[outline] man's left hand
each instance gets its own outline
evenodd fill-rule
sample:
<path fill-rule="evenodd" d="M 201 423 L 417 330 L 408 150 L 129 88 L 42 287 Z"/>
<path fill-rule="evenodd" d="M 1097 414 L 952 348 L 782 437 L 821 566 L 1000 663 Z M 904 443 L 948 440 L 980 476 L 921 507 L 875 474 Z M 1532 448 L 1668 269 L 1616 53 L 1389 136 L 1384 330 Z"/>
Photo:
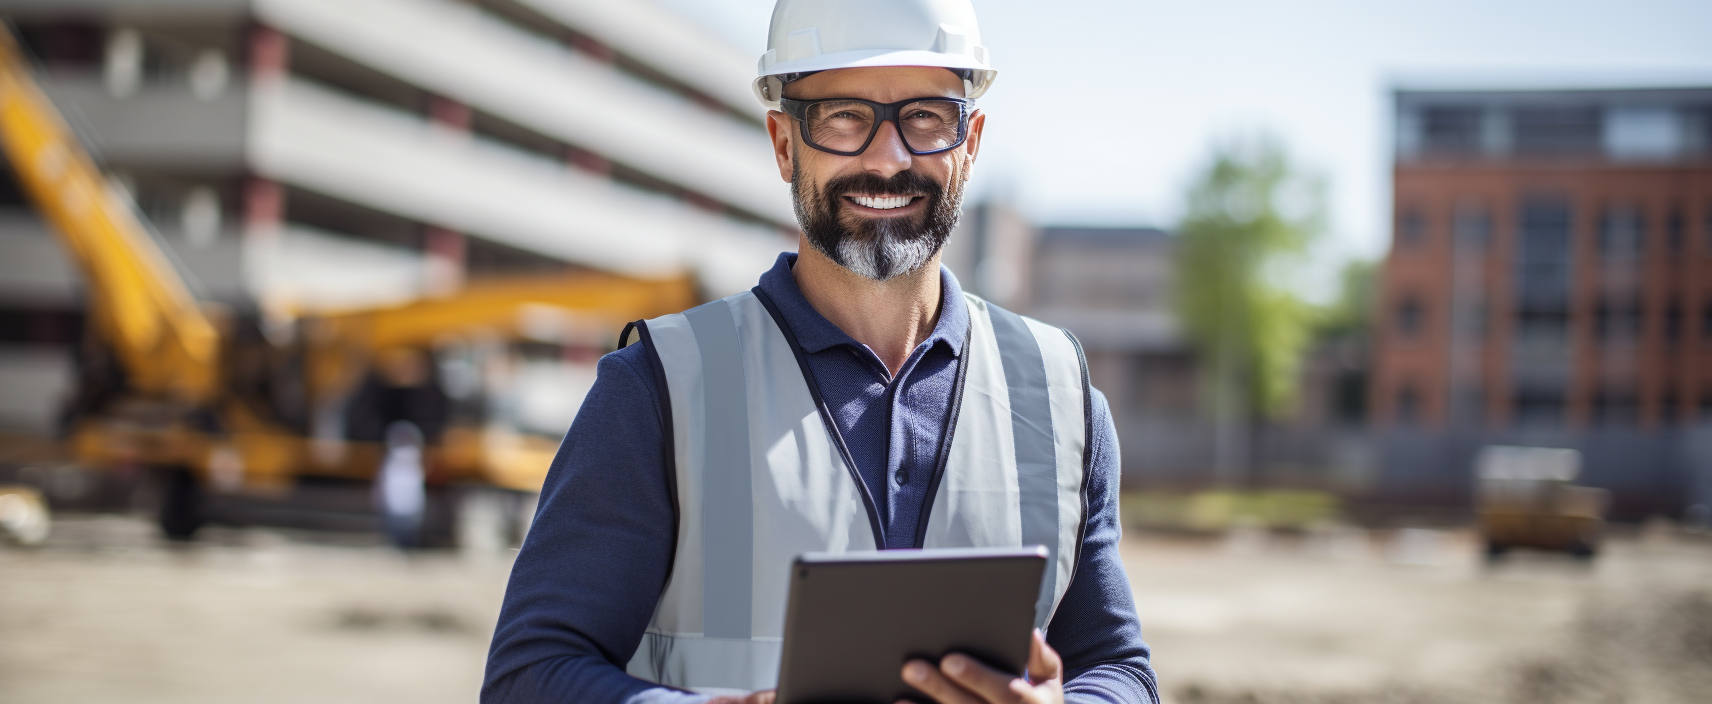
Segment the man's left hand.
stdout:
<path fill-rule="evenodd" d="M 940 704 L 1062 704 L 1064 700 L 1062 682 L 1062 662 L 1057 653 L 1046 644 L 1040 631 L 1036 630 L 1032 636 L 1027 672 L 1030 679 L 1020 678 L 988 667 L 972 658 L 961 654 L 952 654 L 943 658 L 938 668 L 923 660 L 912 660 L 906 663 L 902 671 L 904 682 L 933 697 Z"/>

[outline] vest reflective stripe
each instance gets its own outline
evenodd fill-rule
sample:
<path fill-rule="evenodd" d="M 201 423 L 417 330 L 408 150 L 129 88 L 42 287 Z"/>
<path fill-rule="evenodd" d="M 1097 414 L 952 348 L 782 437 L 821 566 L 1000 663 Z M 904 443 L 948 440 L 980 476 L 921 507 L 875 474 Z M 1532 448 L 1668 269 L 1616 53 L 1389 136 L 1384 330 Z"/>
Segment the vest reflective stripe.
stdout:
<path fill-rule="evenodd" d="M 1026 322 L 1018 315 L 992 307 L 990 315 L 1004 371 L 1010 405 L 1020 505 L 1021 541 L 1023 545 L 1040 544 L 1049 548 L 1049 564 L 1056 566 L 1058 543 L 1057 461 L 1046 372 L 1040 348 Z M 1036 627 L 1044 628 L 1053 606 L 1054 589 L 1057 579 L 1056 569 L 1044 570 L 1040 601 L 1037 605 Z"/>
<path fill-rule="evenodd" d="M 1086 471 L 1085 447 L 1088 436 L 1088 388 L 1079 347 L 1064 331 L 1003 309 L 974 296 L 967 296 L 971 320 L 970 338 L 961 363 L 968 366 L 944 480 L 934 496 L 924 547 L 969 547 L 1045 544 L 1051 557 L 1037 608 L 1036 625 L 1045 628 L 1070 582 L 1078 556 L 1085 511 L 1083 496 Z M 983 516 L 981 521 L 938 519 L 950 514 Z M 1041 440 L 1050 443 L 1050 455 L 1041 453 Z"/>
<path fill-rule="evenodd" d="M 776 684 L 790 561 L 803 552 L 872 551 L 879 543 L 859 482 L 820 415 L 791 345 L 762 302 L 748 292 L 646 323 L 649 341 L 664 370 L 672 417 L 673 455 L 676 466 L 679 530 L 672 572 L 641 644 L 627 668 L 635 677 L 708 692 L 770 688 Z M 971 323 L 953 434 L 922 536 L 923 547 L 987 547 L 1043 544 L 1052 556 L 1037 607 L 1037 624 L 1048 623 L 1072 577 L 1083 525 L 1087 386 L 1080 351 L 1065 332 L 1005 311 L 970 296 Z"/>
<path fill-rule="evenodd" d="M 704 387 L 701 421 L 705 428 L 702 503 L 704 624 L 702 631 L 707 638 L 748 639 L 751 634 L 753 548 L 751 458 L 747 420 L 748 400 L 741 370 L 741 348 L 729 314 L 722 306 L 703 306 L 685 313 L 699 344 Z"/>

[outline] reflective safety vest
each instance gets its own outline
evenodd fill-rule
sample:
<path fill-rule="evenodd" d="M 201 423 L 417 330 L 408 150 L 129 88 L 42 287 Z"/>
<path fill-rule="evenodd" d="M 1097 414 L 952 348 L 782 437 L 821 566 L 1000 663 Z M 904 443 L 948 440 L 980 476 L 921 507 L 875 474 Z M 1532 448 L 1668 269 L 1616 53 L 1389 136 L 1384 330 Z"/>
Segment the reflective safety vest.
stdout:
<path fill-rule="evenodd" d="M 665 588 L 628 672 L 642 679 L 710 694 L 776 687 L 790 566 L 799 553 L 872 551 L 885 544 L 883 523 L 815 383 L 794 335 L 765 296 L 749 291 L 637 325 L 666 383 L 666 433 L 673 445 L 677 529 L 673 562 Z M 1045 628 L 1073 577 L 1085 525 L 1091 402 L 1086 364 L 1078 343 L 1066 332 L 968 296 L 971 324 L 954 388 L 948 439 L 929 484 L 930 507 L 918 536 L 918 548 L 1046 546 L 1050 557 L 1036 608 L 1036 625 Z"/>

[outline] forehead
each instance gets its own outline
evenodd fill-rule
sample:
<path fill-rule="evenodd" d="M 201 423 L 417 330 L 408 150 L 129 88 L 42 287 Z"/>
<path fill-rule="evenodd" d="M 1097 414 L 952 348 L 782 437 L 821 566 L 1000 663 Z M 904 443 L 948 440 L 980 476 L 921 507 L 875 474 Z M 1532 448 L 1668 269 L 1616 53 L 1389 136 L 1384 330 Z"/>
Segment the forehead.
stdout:
<path fill-rule="evenodd" d="M 961 77 L 947 69 L 931 67 L 863 67 L 830 70 L 819 72 L 789 84 L 784 91 L 786 97 L 801 100 L 810 100 L 826 98 L 858 98 L 886 103 L 927 96 L 964 97 L 964 85 Z"/>

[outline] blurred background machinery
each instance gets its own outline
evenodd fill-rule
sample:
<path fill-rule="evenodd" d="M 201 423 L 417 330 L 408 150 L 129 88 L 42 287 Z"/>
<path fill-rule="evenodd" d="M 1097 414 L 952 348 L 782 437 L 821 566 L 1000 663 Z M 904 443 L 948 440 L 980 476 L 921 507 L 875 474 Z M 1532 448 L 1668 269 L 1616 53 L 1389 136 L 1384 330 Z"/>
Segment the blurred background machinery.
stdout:
<path fill-rule="evenodd" d="M 57 151 L 91 171 L 67 175 L 51 162 L 19 161 L 19 139 L 7 138 L 22 181 L 0 183 L 0 370 L 9 462 L 54 453 L 42 439 L 58 434 L 84 464 L 158 477 L 163 528 L 183 538 L 206 519 L 302 521 L 363 524 L 367 502 L 345 490 L 374 473 L 386 425 L 409 420 L 430 439 L 428 482 L 436 487 L 483 486 L 513 492 L 500 498 L 458 490 L 431 502 L 430 529 L 450 537 L 459 505 L 526 516 L 555 447 L 623 321 L 674 311 L 746 287 L 791 240 L 789 198 L 770 161 L 759 107 L 742 87 L 749 63 L 665 13 L 650 8 L 551 2 L 8 2 L 1 3 L 49 98 L 71 125 Z M 102 214 L 65 211 L 67 187 L 92 198 L 113 193 Z M 8 128 L 53 142 L 51 119 L 21 117 Z M 277 499 L 295 500 L 295 517 L 269 516 Z M 12 81 L 29 83 L 29 66 L 13 60 Z M 53 226 L 29 209 L 25 192 L 35 195 Z"/>
<path fill-rule="evenodd" d="M 1609 502 L 1610 491 L 1572 484 L 1581 469 L 1581 455 L 1576 450 L 1493 446 L 1483 449 L 1477 460 L 1477 490 L 1478 524 L 1483 535 L 1488 559 L 1497 559 L 1512 549 L 1526 548 L 1567 553 L 1589 559 L 1597 554 L 1603 536 L 1605 507 Z"/>

